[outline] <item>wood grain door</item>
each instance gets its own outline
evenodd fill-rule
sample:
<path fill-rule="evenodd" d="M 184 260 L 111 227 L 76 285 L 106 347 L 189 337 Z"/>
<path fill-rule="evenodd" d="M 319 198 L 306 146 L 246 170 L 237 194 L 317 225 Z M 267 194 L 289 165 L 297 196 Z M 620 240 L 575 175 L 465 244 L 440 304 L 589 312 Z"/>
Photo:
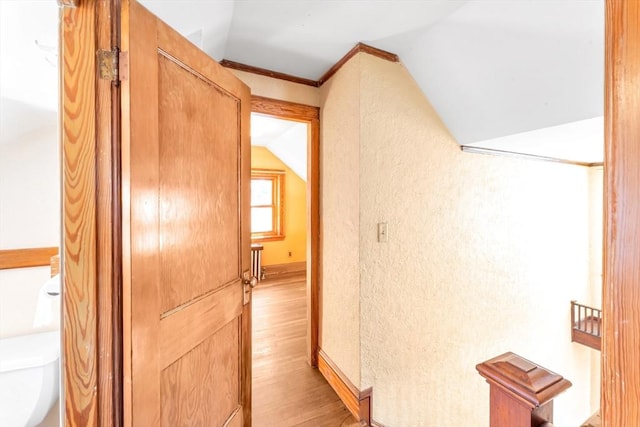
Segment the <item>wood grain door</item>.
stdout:
<path fill-rule="evenodd" d="M 250 320 L 250 290 L 246 295 L 242 275 L 249 271 L 249 188 L 250 168 L 249 133 L 250 91 L 242 82 L 134 1 L 123 1 L 121 19 L 123 236 L 124 386 L 125 426 L 250 426 L 251 379 Z"/>

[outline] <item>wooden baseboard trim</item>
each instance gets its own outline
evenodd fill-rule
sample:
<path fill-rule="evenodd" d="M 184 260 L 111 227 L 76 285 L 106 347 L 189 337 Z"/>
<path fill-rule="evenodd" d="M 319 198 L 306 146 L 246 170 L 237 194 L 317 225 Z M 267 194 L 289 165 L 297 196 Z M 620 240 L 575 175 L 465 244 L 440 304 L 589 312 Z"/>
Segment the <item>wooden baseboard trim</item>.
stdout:
<path fill-rule="evenodd" d="M 372 426 L 371 416 L 372 412 L 372 388 L 361 391 L 354 385 L 349 380 L 340 370 L 326 354 L 321 348 L 318 353 L 318 368 L 321 373 L 353 416 L 364 426 Z"/>
<path fill-rule="evenodd" d="M 39 248 L 13 249 L 11 250 L 0 250 L 0 270 L 5 269 L 21 268 L 43 266 L 49 266 L 51 263 L 51 257 L 58 254 L 58 247 L 41 247 Z"/>
<path fill-rule="evenodd" d="M 290 275 L 299 274 L 305 273 L 306 269 L 306 260 L 301 262 L 296 262 L 284 264 L 264 265 L 263 268 L 266 275 L 266 279 L 275 279 Z"/>

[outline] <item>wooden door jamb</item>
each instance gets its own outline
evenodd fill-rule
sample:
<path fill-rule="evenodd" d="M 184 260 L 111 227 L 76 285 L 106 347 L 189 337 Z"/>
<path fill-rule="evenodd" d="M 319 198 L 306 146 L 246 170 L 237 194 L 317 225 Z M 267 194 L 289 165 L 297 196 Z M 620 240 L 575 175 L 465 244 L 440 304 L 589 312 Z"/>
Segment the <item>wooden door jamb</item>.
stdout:
<path fill-rule="evenodd" d="M 320 121 L 319 108 L 307 105 L 252 95 L 251 111 L 277 118 L 307 123 L 308 127 L 307 150 L 307 252 L 310 256 L 307 260 L 308 291 L 307 296 L 307 353 L 308 363 L 313 367 L 318 367 L 318 352 L 321 345 L 321 262 L 322 258 L 321 249 L 320 218 Z"/>

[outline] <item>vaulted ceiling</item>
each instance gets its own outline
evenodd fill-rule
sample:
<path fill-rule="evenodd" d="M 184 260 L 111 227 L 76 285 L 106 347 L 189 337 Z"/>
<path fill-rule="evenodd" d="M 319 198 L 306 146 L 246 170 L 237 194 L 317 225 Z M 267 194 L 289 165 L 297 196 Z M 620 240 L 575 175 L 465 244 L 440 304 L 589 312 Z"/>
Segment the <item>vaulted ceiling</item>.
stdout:
<path fill-rule="evenodd" d="M 251 145 L 266 147 L 270 151 L 277 157 L 305 182 L 307 178 L 307 149 L 308 125 L 305 123 L 281 119 L 255 113 L 251 113 Z"/>
<path fill-rule="evenodd" d="M 0 0 L 0 144 L 11 142 L 27 134 L 44 127 L 56 127 L 56 110 L 58 105 L 57 48 L 58 20 L 58 8 L 55 1 L 8 1 Z"/>
<path fill-rule="evenodd" d="M 143 4 L 217 60 L 226 59 L 310 79 L 316 80 L 359 41 L 397 54 L 436 109 L 460 145 L 488 146 L 497 149 L 508 149 L 546 146 L 545 152 L 553 157 L 570 157 L 587 163 L 601 161 L 604 63 L 604 0 L 474 0 L 462 1 L 440 0 L 344 0 L 340 1 L 312 0 L 142 0 Z M 16 81 L 5 84 L 5 67 L 2 59 L 2 96 L 22 102 L 15 89 Z M 27 19 L 20 22 L 23 27 L 34 26 L 31 44 L 37 39 L 48 42 L 52 36 L 44 34 L 43 26 Z M 43 2 L 2 2 L 2 56 L 5 50 L 5 17 L 8 3 L 35 4 L 40 7 Z M 40 57 L 47 54 L 40 48 Z"/>

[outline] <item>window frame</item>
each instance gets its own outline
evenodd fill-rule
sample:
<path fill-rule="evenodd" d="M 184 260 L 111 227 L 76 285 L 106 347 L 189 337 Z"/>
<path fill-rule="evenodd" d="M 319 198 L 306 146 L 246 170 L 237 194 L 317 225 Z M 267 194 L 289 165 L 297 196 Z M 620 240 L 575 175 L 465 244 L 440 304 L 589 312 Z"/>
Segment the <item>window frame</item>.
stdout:
<path fill-rule="evenodd" d="M 272 204 L 268 205 L 254 205 L 250 203 L 251 212 L 253 212 L 253 208 L 263 208 L 267 207 L 272 209 L 272 227 L 270 231 L 264 232 L 255 232 L 251 231 L 251 238 L 252 242 L 260 242 L 285 240 L 285 182 L 286 170 L 252 168 L 251 173 L 251 183 L 255 180 L 268 180 L 272 182 Z"/>

